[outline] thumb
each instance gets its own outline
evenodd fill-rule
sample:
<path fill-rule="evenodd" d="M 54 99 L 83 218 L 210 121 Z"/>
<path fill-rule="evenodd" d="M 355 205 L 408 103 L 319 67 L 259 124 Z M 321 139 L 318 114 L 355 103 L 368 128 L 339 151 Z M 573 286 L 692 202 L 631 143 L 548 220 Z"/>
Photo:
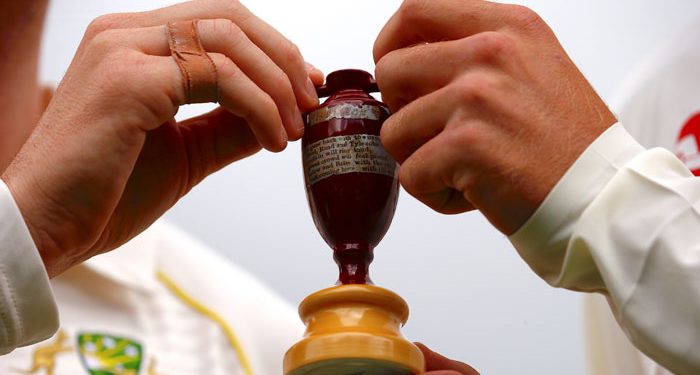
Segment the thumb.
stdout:
<path fill-rule="evenodd" d="M 246 121 L 220 107 L 210 112 L 178 123 L 184 144 L 187 149 L 190 161 L 191 180 L 195 184 L 208 175 L 234 162 L 254 154 L 262 148 Z"/>

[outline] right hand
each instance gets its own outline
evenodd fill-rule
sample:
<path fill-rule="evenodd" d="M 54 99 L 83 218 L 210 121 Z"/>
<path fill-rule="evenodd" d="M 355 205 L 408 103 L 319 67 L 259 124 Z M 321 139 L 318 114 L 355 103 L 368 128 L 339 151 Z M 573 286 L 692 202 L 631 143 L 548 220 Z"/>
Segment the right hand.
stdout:
<path fill-rule="evenodd" d="M 533 11 L 523 6 L 478 0 L 404 0 L 400 8 L 386 24 L 375 42 L 376 79 L 384 101 L 394 114 L 384 122 L 381 132 L 381 143 L 400 164 L 399 179 L 406 191 L 439 213 L 453 214 L 478 209 L 498 230 L 507 235 L 515 233 L 534 213 L 564 174 L 591 143 L 618 121 L 569 57 L 548 25 Z"/>
<path fill-rule="evenodd" d="M 426 372 L 421 375 L 479 375 L 479 373 L 472 367 L 464 363 L 447 358 L 433 351 L 420 343 L 416 343 L 416 344 L 423 354 L 426 362 Z"/>
<path fill-rule="evenodd" d="M 304 131 L 300 113 L 319 104 L 312 85 L 321 83 L 323 77 L 316 71 L 308 72 L 299 49 L 235 0 L 199 0 L 147 12 L 101 16 L 90 25 L 64 78 L 34 132 L 2 176 L 15 198 L 50 275 L 54 276 L 94 255 L 116 248 L 145 229 L 204 177 L 228 164 L 257 152 L 261 146 L 272 151 L 282 151 L 289 140 L 299 139 Z M 198 19 L 199 37 L 217 67 L 220 108 L 202 116 L 178 123 L 173 118 L 185 96 L 181 72 L 170 54 L 165 27 L 166 23 Z"/>

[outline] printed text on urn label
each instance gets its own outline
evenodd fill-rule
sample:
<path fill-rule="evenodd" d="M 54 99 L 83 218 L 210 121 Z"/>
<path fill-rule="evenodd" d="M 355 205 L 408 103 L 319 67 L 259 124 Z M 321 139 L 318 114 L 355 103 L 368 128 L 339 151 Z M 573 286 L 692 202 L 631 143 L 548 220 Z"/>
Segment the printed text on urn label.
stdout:
<path fill-rule="evenodd" d="M 362 134 L 341 136 L 327 138 L 306 146 L 303 153 L 304 165 L 310 185 L 330 176 L 349 173 L 372 173 L 381 174 L 393 177 L 396 172 L 396 162 L 383 147 L 378 136 Z"/>

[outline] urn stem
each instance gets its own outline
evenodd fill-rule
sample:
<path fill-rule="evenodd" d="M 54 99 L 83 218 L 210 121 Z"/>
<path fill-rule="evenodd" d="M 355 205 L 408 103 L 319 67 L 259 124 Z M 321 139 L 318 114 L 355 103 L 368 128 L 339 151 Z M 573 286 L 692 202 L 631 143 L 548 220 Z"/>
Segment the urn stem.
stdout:
<path fill-rule="evenodd" d="M 369 276 L 369 266 L 373 259 L 373 248 L 366 244 L 348 243 L 343 244 L 339 244 L 334 247 L 334 258 L 339 268 L 339 276 L 338 285 L 343 284 L 373 284 Z"/>

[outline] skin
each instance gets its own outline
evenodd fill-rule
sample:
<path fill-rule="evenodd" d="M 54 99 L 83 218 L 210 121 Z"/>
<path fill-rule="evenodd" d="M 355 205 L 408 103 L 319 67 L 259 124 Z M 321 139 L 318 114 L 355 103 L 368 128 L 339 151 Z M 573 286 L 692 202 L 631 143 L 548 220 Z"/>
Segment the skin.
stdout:
<path fill-rule="evenodd" d="M 375 43 L 376 78 L 384 99 L 394 114 L 382 125 L 381 142 L 400 164 L 399 179 L 405 190 L 434 210 L 448 215 L 479 209 L 498 230 L 507 235 L 513 234 L 529 219 L 557 182 L 589 144 L 617 120 L 567 55 L 551 30 L 537 14 L 525 7 L 474 0 L 405 0 L 380 33 Z M 429 374 L 477 374 L 475 370 L 465 364 L 447 359 L 419 344 L 426 358 Z"/>
<path fill-rule="evenodd" d="M 201 0 L 147 12 L 101 16 L 90 25 L 66 74 L 49 105 L 35 126 L 28 121 L 15 129 L 19 141 L 28 127 L 34 130 L 4 171 L 2 178 L 10 189 L 41 255 L 49 275 L 53 276 L 97 254 L 116 248 L 144 230 L 203 178 L 230 163 L 256 153 L 261 147 L 280 152 L 290 140 L 298 139 L 303 131 L 300 113 L 318 104 L 304 60 L 296 47 L 275 30 L 253 15 L 236 0 Z M 170 55 L 165 30 L 165 22 L 200 18 L 198 25 L 201 41 L 217 66 L 219 87 L 219 108 L 208 114 L 178 123 L 173 118 L 179 106 L 185 103 L 180 70 Z M 22 81 L 6 85 L 6 92 L 27 82 L 38 91 L 35 72 Z M 38 44 L 36 39 L 33 48 L 23 56 L 36 68 Z M 311 77 L 319 83 L 323 80 L 320 72 L 312 71 Z M 41 23 L 38 16 L 32 27 L 40 35 Z M 13 61 L 15 67 L 22 67 L 22 61 Z"/>
<path fill-rule="evenodd" d="M 35 0 L 24 2 L 0 2 L 0 35 L 8 36 L 0 39 L 0 70 L 0 131 L 2 135 L 0 139 L 0 171 L 4 170 L 17 153 L 31 132 L 39 117 L 41 102 L 41 91 L 37 77 L 38 73 L 39 47 L 44 16 L 46 11 L 47 0 Z"/>
<path fill-rule="evenodd" d="M 408 192 L 436 211 L 452 214 L 479 209 L 497 229 L 509 236 L 518 230 L 535 211 L 556 183 L 584 150 L 605 130 L 617 120 L 567 55 L 551 30 L 537 14 L 525 7 L 474 0 L 406 0 L 380 33 L 374 47 L 377 80 L 384 100 L 395 114 L 383 124 L 381 137 L 384 147 L 401 163 L 399 181 Z"/>
<path fill-rule="evenodd" d="M 422 375 L 479 375 L 479 373 L 472 367 L 464 363 L 449 359 L 433 351 L 423 344 L 421 343 L 415 343 L 423 354 L 426 361 L 426 368 L 427 372 Z"/>
<path fill-rule="evenodd" d="M 300 113 L 319 104 L 312 85 L 323 83 L 323 73 L 305 64 L 298 48 L 234 0 L 201 0 L 147 12 L 108 15 L 98 18 L 90 25 L 66 74 L 52 98 L 38 82 L 39 47 L 48 0 L 0 3 L 0 35 L 10 36 L 0 40 L 0 49 L 5 57 L 0 62 L 0 176 L 12 192 L 51 278 L 94 255 L 114 249 L 143 231 L 196 184 L 214 171 L 265 148 L 271 151 L 283 151 L 288 141 L 300 139 L 303 131 Z M 199 36 L 218 69 L 219 97 L 211 98 L 222 106 L 207 114 L 180 122 L 173 118 L 179 106 L 185 103 L 180 70 L 170 56 L 164 28 L 166 22 L 199 18 Z M 418 344 L 426 357 L 428 374 L 478 374 L 470 366 L 443 357 Z"/>

